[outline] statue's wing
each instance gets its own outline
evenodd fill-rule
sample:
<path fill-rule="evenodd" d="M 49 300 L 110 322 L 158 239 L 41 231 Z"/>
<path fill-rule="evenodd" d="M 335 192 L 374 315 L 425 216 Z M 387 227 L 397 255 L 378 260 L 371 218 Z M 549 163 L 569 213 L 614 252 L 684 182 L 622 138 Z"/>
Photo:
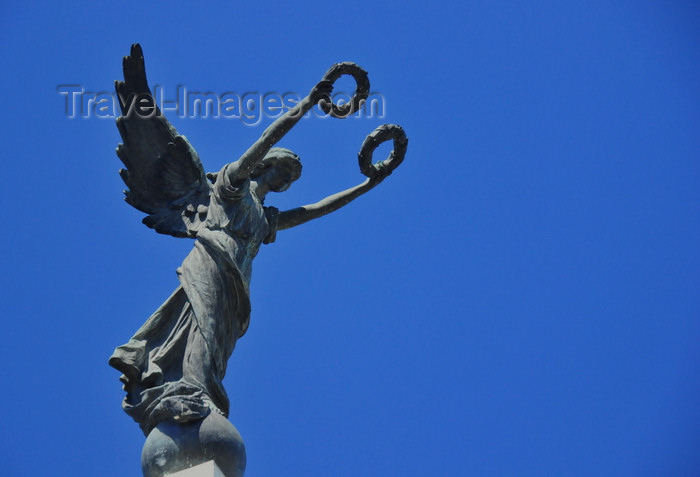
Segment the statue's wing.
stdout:
<path fill-rule="evenodd" d="M 125 200 L 136 209 L 149 214 L 142 222 L 160 233 L 181 237 L 195 237 L 198 228 L 205 218 L 211 186 L 207 178 L 198 155 L 184 136 L 179 135 L 157 106 L 148 87 L 142 50 L 139 44 L 131 46 L 130 56 L 123 58 L 124 81 L 116 81 L 115 85 L 122 113 L 116 121 L 123 143 L 118 145 L 117 154 L 126 167 L 120 170 L 120 174 L 127 187 Z"/>

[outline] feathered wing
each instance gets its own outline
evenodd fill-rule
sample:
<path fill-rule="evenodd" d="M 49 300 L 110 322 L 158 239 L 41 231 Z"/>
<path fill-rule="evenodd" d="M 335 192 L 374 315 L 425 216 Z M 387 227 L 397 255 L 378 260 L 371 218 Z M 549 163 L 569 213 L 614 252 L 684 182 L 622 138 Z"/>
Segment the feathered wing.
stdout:
<path fill-rule="evenodd" d="M 116 81 L 115 86 L 122 113 L 116 122 L 123 141 L 117 148 L 117 155 L 126 167 L 120 170 L 120 174 L 127 187 L 125 200 L 136 209 L 149 214 L 142 222 L 160 233 L 181 237 L 195 237 L 197 230 L 206 217 L 211 185 L 207 179 L 199 157 L 185 137 L 178 134 L 156 105 L 147 83 L 143 54 L 140 46 L 136 44 L 131 47 L 130 55 L 123 58 L 124 81 Z"/>

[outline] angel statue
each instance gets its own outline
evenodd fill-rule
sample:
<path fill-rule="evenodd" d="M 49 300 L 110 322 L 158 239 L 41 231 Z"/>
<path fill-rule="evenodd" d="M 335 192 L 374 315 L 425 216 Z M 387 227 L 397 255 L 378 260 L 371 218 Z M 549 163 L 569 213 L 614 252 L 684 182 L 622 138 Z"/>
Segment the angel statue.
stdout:
<path fill-rule="evenodd" d="M 361 172 L 368 177 L 363 183 L 312 204 L 285 211 L 262 205 L 268 192 L 284 192 L 302 173 L 300 158 L 290 150 L 274 147 L 315 104 L 328 114 L 343 119 L 361 107 L 369 92 L 368 73 L 353 63 L 339 63 L 330 68 L 308 95 L 271 124 L 242 156 L 216 173 L 206 174 L 197 154 L 185 137 L 178 134 L 157 106 L 149 90 L 141 47 L 137 43 L 123 60 L 124 81 L 115 82 L 122 114 L 116 121 L 123 142 L 116 151 L 126 168 L 119 171 L 127 187 L 126 202 L 147 215 L 142 222 L 159 233 L 194 239 L 194 247 L 177 270 L 179 285 L 126 344 L 116 348 L 108 363 L 121 372 L 126 395 L 122 407 L 139 425 L 147 437 L 142 454 L 142 469 L 146 477 L 163 476 L 212 460 L 227 477 L 244 475 L 245 453 L 242 439 L 228 419 L 229 401 L 222 383 L 229 358 L 238 339 L 247 331 L 251 307 L 249 289 L 252 262 L 262 244 L 274 243 L 277 233 L 337 210 L 381 183 L 403 160 L 408 140 L 399 125 L 382 125 L 366 138 L 358 155 Z M 335 81 L 345 73 L 354 77 L 357 89 L 351 101 L 342 105 L 332 103 L 330 96 Z M 386 160 L 372 164 L 372 153 L 380 143 L 393 139 L 393 150 Z"/>

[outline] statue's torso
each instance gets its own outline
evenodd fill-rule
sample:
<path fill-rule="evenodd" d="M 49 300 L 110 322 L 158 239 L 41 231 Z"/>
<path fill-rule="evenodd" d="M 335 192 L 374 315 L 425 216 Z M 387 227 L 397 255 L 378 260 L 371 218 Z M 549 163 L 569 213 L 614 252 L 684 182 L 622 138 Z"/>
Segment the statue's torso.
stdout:
<path fill-rule="evenodd" d="M 246 281 L 250 281 L 253 258 L 257 255 L 260 245 L 270 232 L 270 228 L 266 215 L 265 210 L 260 201 L 251 190 L 250 180 L 246 179 L 237 187 L 226 185 L 224 180 L 217 180 L 212 189 L 205 227 L 207 231 L 203 234 L 221 253 L 226 255 L 230 261 L 236 265 Z"/>

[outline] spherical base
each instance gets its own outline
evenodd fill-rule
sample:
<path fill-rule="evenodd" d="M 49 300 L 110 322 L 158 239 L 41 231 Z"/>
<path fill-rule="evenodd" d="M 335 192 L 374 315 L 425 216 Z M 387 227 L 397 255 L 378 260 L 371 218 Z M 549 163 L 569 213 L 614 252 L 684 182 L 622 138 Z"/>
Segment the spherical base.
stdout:
<path fill-rule="evenodd" d="M 171 421 L 162 421 L 149 433 L 143 448 L 141 460 L 144 477 L 161 477 L 212 460 L 216 463 L 226 477 L 243 477 L 246 461 L 244 444 L 240 435 L 233 425 L 223 415 L 213 412 L 203 420 L 181 424 Z"/>

